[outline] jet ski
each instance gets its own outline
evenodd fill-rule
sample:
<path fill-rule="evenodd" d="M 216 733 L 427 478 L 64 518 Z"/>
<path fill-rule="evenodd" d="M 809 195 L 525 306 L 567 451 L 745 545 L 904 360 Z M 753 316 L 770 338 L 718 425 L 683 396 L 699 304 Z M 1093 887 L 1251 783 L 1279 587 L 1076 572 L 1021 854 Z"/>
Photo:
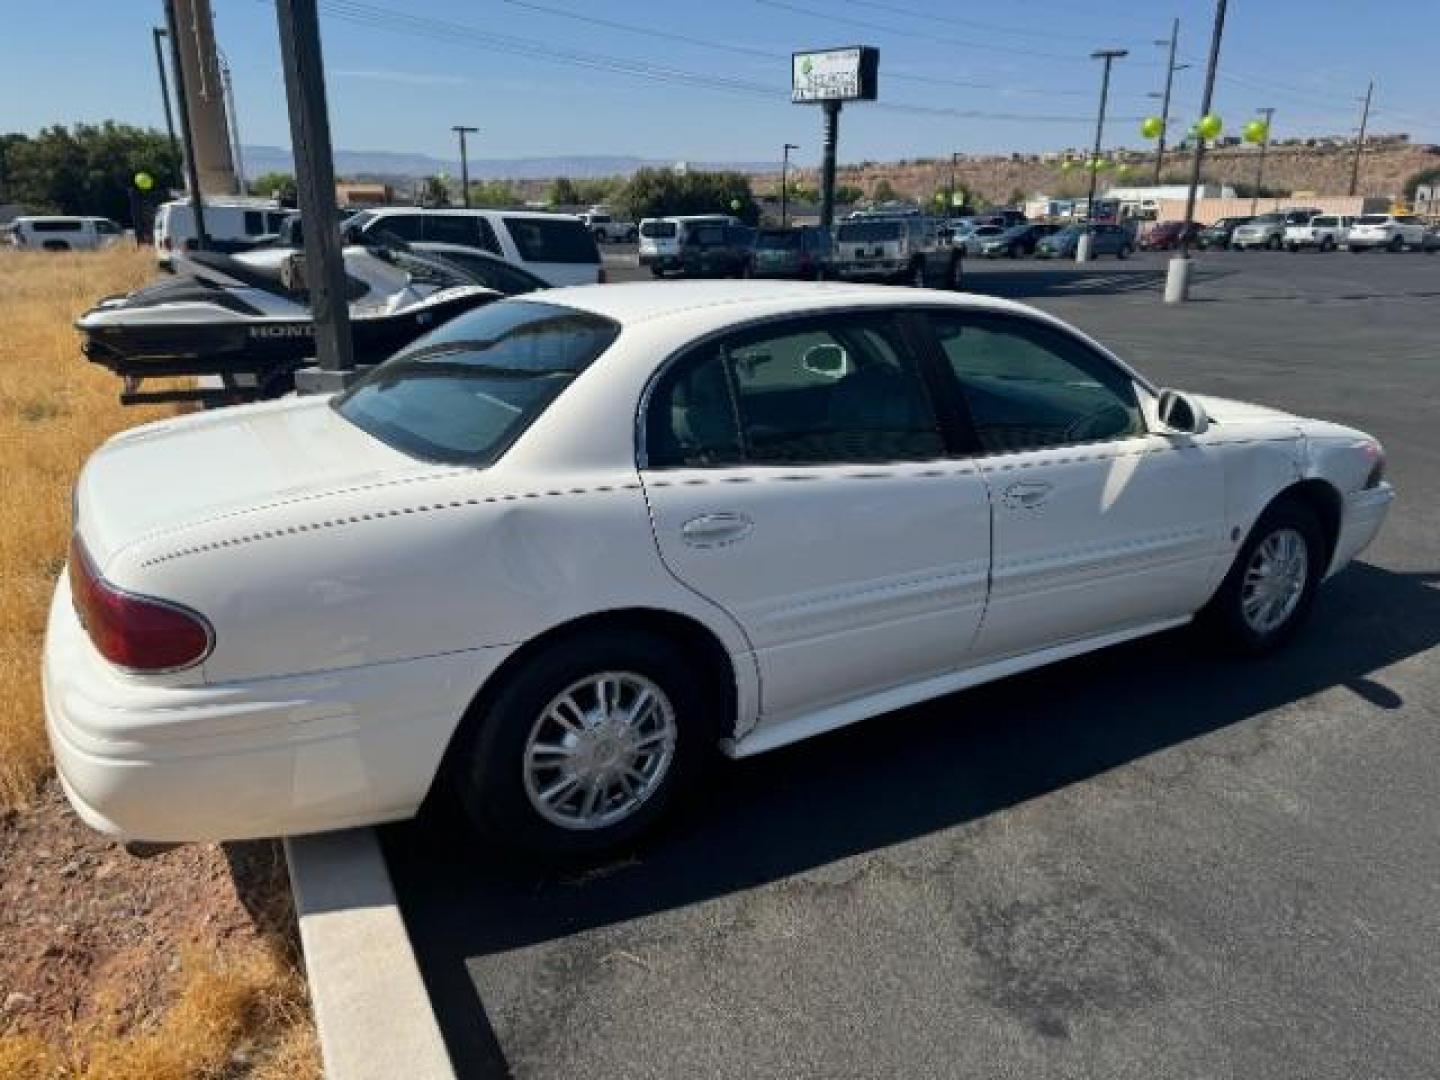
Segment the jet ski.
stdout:
<path fill-rule="evenodd" d="M 314 332 L 301 252 L 277 247 L 232 255 L 202 250 L 174 255 L 175 274 L 126 295 L 106 297 L 77 320 L 85 357 L 127 379 L 121 402 L 196 400 L 205 402 L 279 396 L 293 387 L 293 373 L 314 355 Z M 451 263 L 394 248 L 352 246 L 344 250 L 347 295 L 356 365 L 377 364 L 422 334 L 460 314 L 502 297 Z M 141 391 L 141 381 L 149 377 L 220 375 L 222 389 Z"/>

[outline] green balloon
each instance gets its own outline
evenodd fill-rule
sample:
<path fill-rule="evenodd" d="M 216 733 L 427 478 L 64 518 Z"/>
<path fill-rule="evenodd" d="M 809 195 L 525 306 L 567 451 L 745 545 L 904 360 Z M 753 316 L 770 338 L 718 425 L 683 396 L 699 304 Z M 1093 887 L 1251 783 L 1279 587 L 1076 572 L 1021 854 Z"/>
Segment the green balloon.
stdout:
<path fill-rule="evenodd" d="M 139 171 L 134 174 L 133 179 L 134 186 L 141 191 L 148 191 L 152 189 L 154 185 L 154 178 L 147 172 L 143 171 Z"/>
<path fill-rule="evenodd" d="M 1060 165 L 1060 170 L 1065 173 L 1071 172 L 1075 167 L 1075 162 L 1069 159 L 1063 160 Z"/>
<path fill-rule="evenodd" d="M 1257 145 L 1265 142 L 1269 134 L 1269 127 L 1263 120 L 1253 119 L 1244 126 L 1242 134 L 1246 142 Z"/>
<path fill-rule="evenodd" d="M 1115 170 L 1116 176 L 1122 178 L 1128 176 L 1130 172 L 1130 167 L 1126 164 L 1121 164 L 1117 165 Z"/>
<path fill-rule="evenodd" d="M 1198 122 L 1197 127 L 1199 135 L 1207 140 L 1216 138 L 1224 128 L 1221 118 L 1217 115 L 1212 113 L 1204 116 Z"/>
<path fill-rule="evenodd" d="M 1144 119 L 1141 125 L 1141 132 L 1143 136 L 1148 139 L 1155 139 L 1159 137 L 1164 129 L 1164 124 L 1161 118 L 1152 116 Z"/>
<path fill-rule="evenodd" d="M 730 208 L 734 211 L 739 211 L 743 205 L 739 198 L 732 198 L 730 202 Z"/>

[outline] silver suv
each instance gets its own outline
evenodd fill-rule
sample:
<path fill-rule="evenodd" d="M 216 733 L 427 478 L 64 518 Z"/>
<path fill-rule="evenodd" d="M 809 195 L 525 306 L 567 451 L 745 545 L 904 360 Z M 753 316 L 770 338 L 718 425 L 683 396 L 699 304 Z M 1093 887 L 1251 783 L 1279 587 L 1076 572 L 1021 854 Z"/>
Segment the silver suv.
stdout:
<path fill-rule="evenodd" d="M 1422 250 L 1425 239 L 1425 229 L 1421 219 L 1413 215 L 1369 214 L 1357 217 L 1346 239 L 1346 247 L 1352 252 L 1383 248 L 1390 251 L 1399 252 L 1408 247 L 1414 250 Z"/>
<path fill-rule="evenodd" d="M 1284 211 L 1277 211 L 1260 215 L 1249 222 L 1236 228 L 1231 238 L 1231 247 L 1238 249 L 1265 248 L 1278 251 L 1285 243 L 1285 231 L 1288 226 L 1308 224 L 1320 211 L 1313 208 L 1296 208 Z"/>
<path fill-rule="evenodd" d="M 950 245 L 948 228 L 937 219 L 917 216 L 899 217 L 868 216 L 846 220 L 837 226 L 833 251 L 833 271 L 838 278 L 857 281 L 885 281 L 922 287 L 958 288 L 960 284 L 962 251 Z"/>

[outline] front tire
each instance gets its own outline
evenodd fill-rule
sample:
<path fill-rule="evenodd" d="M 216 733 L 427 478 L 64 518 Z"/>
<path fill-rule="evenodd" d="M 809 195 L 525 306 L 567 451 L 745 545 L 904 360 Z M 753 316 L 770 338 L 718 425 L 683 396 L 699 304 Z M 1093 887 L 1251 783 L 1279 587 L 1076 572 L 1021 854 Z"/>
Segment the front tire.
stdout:
<path fill-rule="evenodd" d="M 1277 251 L 1282 247 L 1282 242 L 1280 238 L 1276 236 L 1270 237 L 1265 246 L 1272 251 Z"/>
<path fill-rule="evenodd" d="M 1388 250 L 1393 253 L 1398 253 L 1403 252 L 1405 246 L 1403 237 L 1396 235 L 1390 242 L 1388 246 Z"/>
<path fill-rule="evenodd" d="M 1297 633 L 1309 615 L 1324 571 L 1327 551 L 1323 530 L 1314 512 L 1299 499 L 1287 498 L 1270 506 L 1255 524 L 1224 581 L 1199 618 L 1227 648 L 1246 656 L 1260 656 L 1282 647 Z"/>
<path fill-rule="evenodd" d="M 715 725 L 710 696 L 692 658 L 671 641 L 646 631 L 619 635 L 587 634 L 560 641 L 537 655 L 514 674 L 471 720 L 475 728 L 452 773 L 461 807 L 480 838 L 527 858 L 556 864 L 590 859 L 627 846 L 656 825 L 681 795 L 694 789 L 713 751 Z"/>

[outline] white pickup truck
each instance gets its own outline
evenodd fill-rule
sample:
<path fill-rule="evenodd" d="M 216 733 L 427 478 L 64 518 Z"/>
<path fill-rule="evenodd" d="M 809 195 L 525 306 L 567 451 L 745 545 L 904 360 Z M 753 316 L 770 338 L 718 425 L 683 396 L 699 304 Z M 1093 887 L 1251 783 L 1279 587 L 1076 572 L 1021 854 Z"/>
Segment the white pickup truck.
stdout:
<path fill-rule="evenodd" d="M 1284 245 L 1290 252 L 1296 252 L 1304 248 L 1314 247 L 1320 251 L 1330 251 L 1344 245 L 1355 218 L 1350 215 L 1318 214 L 1305 223 L 1286 225 L 1283 236 Z"/>
<path fill-rule="evenodd" d="M 590 231 L 598 243 L 634 242 L 638 236 L 637 225 L 633 222 L 616 220 L 608 213 L 591 211 L 578 215 Z"/>

